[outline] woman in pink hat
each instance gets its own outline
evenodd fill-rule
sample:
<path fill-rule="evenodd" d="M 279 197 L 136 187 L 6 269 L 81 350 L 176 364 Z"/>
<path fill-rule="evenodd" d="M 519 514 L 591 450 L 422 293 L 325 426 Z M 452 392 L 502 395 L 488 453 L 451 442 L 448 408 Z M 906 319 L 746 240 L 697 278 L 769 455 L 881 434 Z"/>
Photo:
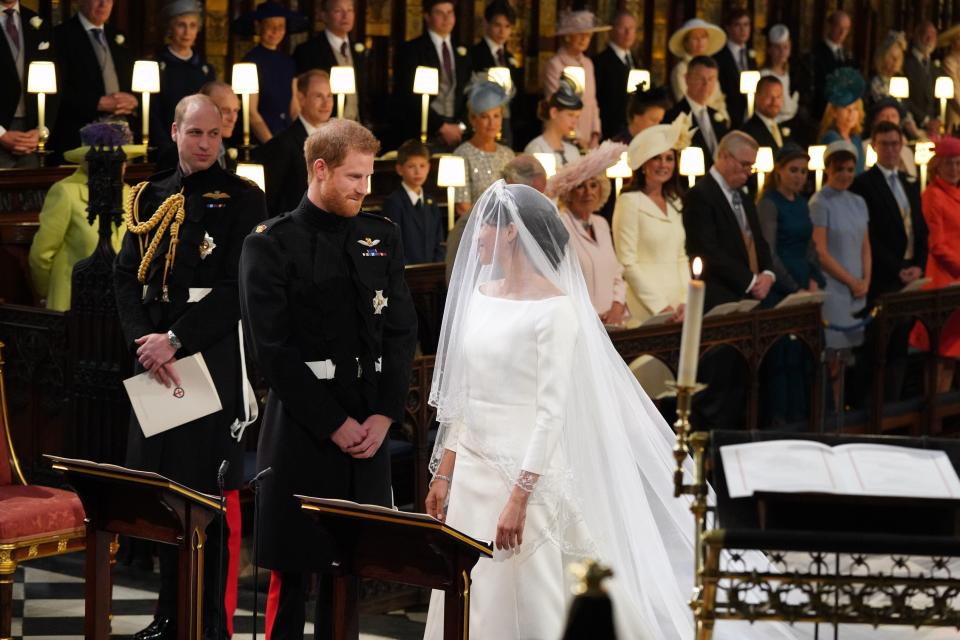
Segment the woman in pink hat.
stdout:
<path fill-rule="evenodd" d="M 583 87 L 579 87 L 583 108 L 576 128 L 577 142 L 581 148 L 590 149 L 597 147 L 600 141 L 601 131 L 601 124 L 598 104 L 596 98 L 596 86 L 593 63 L 586 54 L 593 33 L 610 30 L 611 26 L 601 26 L 592 11 L 568 11 L 561 13 L 555 34 L 560 40 L 560 45 L 556 54 L 548 60 L 544 68 L 543 87 L 545 96 L 548 100 L 557 90 L 565 67 L 583 67 L 585 80 Z"/>
<path fill-rule="evenodd" d="M 935 148 L 935 157 L 931 163 L 932 181 L 922 195 L 922 209 L 928 228 L 928 254 L 925 275 L 933 280 L 926 288 L 940 288 L 960 282 L 960 139 L 946 135 L 938 141 Z M 941 334 L 939 348 L 941 360 L 938 364 L 938 392 L 944 392 L 950 389 L 956 366 L 955 360 L 960 357 L 960 315 L 954 314 L 949 319 Z M 926 350 L 930 348 L 926 329 L 918 323 L 911 336 L 911 342 L 914 347 Z"/>

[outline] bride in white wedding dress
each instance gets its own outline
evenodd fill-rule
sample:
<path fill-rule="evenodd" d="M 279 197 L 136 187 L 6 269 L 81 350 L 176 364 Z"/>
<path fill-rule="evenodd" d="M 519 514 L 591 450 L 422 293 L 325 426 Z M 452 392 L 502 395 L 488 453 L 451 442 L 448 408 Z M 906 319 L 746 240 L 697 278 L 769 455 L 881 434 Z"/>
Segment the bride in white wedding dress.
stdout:
<path fill-rule="evenodd" d="M 496 541 L 493 559 L 481 559 L 473 570 L 470 594 L 470 636 L 479 640 L 555 640 L 561 637 L 571 594 L 566 567 L 574 561 L 592 557 L 612 568 L 615 577 L 608 581 L 619 640 L 687 640 L 695 637 L 689 601 L 693 586 L 693 522 L 687 498 L 673 498 L 674 436 L 612 344 L 590 301 L 576 256 L 568 248 L 569 237 L 552 202 L 531 187 L 496 182 L 479 198 L 466 225 L 449 286 L 430 399 L 441 425 L 431 462 L 432 480 L 426 506 L 427 513 L 478 539 Z M 722 621 L 715 627 L 714 638 L 722 640 L 812 638 L 812 628 Z M 443 594 L 433 592 L 424 638 L 439 640 L 443 634 Z M 842 633 L 841 638 L 874 636 Z"/>

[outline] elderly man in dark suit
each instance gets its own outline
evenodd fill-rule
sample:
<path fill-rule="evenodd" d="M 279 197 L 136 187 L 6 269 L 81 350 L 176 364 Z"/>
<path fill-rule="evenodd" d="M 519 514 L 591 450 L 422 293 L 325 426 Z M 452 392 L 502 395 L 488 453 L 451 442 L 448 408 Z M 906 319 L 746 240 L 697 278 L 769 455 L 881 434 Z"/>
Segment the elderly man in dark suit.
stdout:
<path fill-rule="evenodd" d="M 46 24 L 37 14 L 16 0 L 0 0 L 0 21 L 6 46 L 0 45 L 0 86 L 5 87 L 0 99 L 0 168 L 14 168 L 35 167 L 39 163 L 35 154 L 39 139 L 36 98 L 26 93 L 29 66 L 32 61 L 50 59 L 51 49 L 51 36 Z"/>
<path fill-rule="evenodd" d="M 466 127 L 466 89 L 471 73 L 472 65 L 469 53 L 465 47 L 457 45 L 453 34 L 456 18 L 454 5 L 451 0 L 423 0 L 423 13 L 426 28 L 421 36 L 406 42 L 398 48 L 394 64 L 394 91 L 398 132 L 406 139 L 419 137 L 421 97 L 412 91 L 417 66 L 433 67 L 439 69 L 439 95 L 432 97 L 428 111 L 427 131 L 431 143 L 438 149 L 449 151 L 459 145 Z"/>
<path fill-rule="evenodd" d="M 264 165 L 267 209 L 270 215 L 277 215 L 297 208 L 306 189 L 308 180 L 307 170 L 303 160 L 304 144 L 308 136 L 330 120 L 334 101 L 327 72 L 317 69 L 313 69 L 297 76 L 297 95 L 301 109 L 298 119 L 266 144 L 254 150 L 253 157 L 255 161 Z"/>
<path fill-rule="evenodd" d="M 756 70 L 756 61 L 754 52 L 749 47 L 751 32 L 751 20 L 749 12 L 744 9 L 735 9 L 729 13 L 725 26 L 727 37 L 726 45 L 713 55 L 719 67 L 719 83 L 724 94 L 727 108 L 734 128 L 747 120 L 747 103 L 746 96 L 740 92 L 740 75 L 743 71 Z"/>
<path fill-rule="evenodd" d="M 826 106 L 826 78 L 835 70 L 842 67 L 852 67 L 857 68 L 858 64 L 852 54 L 845 50 L 844 43 L 850 32 L 852 23 L 850 16 L 841 9 L 828 15 L 826 27 L 823 39 L 814 44 L 810 57 L 809 66 L 809 72 L 812 77 L 813 87 L 812 101 L 809 106 L 810 115 L 815 122 L 819 122 Z"/>
<path fill-rule="evenodd" d="M 764 239 L 753 200 L 743 193 L 743 188 L 751 174 L 758 147 L 756 141 L 743 132 L 734 131 L 721 138 L 713 168 L 685 195 L 683 216 L 687 255 L 702 258 L 704 266 L 703 277 L 706 287 L 705 311 L 717 305 L 747 299 L 763 300 L 768 294 L 775 280 L 769 247 Z M 737 377 L 744 367 L 734 353 L 728 349 L 716 351 L 704 359 L 700 378 L 710 386 L 698 398 L 694 408 L 694 418 L 698 428 L 742 428 L 744 419 L 745 389 Z"/>
<path fill-rule="evenodd" d="M 633 14 L 628 11 L 620 11 L 614 18 L 609 36 L 608 46 L 593 59 L 596 79 L 596 93 L 600 110 L 602 138 L 607 139 L 616 136 L 626 125 L 627 93 L 627 81 L 630 70 L 637 68 L 633 50 L 637 37 L 637 21 Z"/>
<path fill-rule="evenodd" d="M 517 19 L 516 11 L 507 0 L 493 0 L 487 6 L 484 12 L 484 36 L 469 49 L 473 75 L 484 77 L 491 67 L 504 67 L 509 69 L 511 82 L 516 94 L 523 94 L 524 80 L 523 69 L 518 60 L 509 50 L 507 46 Z M 512 148 L 513 138 L 513 129 L 518 125 L 508 103 L 504 108 L 501 132 L 501 143 Z"/>
<path fill-rule="evenodd" d="M 129 90 L 132 77 L 133 57 L 125 45 L 125 36 L 106 23 L 112 10 L 113 0 L 80 0 L 78 13 L 54 29 L 54 47 L 56 54 L 59 111 L 51 137 L 51 147 L 59 153 L 80 145 L 79 128 L 104 116 L 128 117 L 135 114 L 139 102 Z"/>
<path fill-rule="evenodd" d="M 872 144 L 877 152 L 877 162 L 873 167 L 856 178 L 850 190 L 865 199 L 869 213 L 869 231 L 872 260 L 872 274 L 867 299 L 870 306 L 875 305 L 881 295 L 897 291 L 923 276 L 927 253 L 927 227 L 922 213 L 921 196 L 918 182 L 899 170 L 901 153 L 904 142 L 902 130 L 891 122 L 881 122 L 872 130 Z M 890 337 L 885 380 L 886 399 L 893 401 L 899 399 L 905 372 L 908 340 L 912 322 L 896 325 Z"/>
<path fill-rule="evenodd" d="M 349 41 L 355 24 L 355 10 L 353 0 L 323 0 L 323 17 L 325 29 L 306 42 L 298 45 L 294 51 L 294 57 L 298 75 L 313 69 L 320 69 L 329 73 L 332 66 L 353 66 L 357 93 L 345 97 L 344 112 L 340 117 L 360 122 L 369 122 L 367 98 L 367 51 L 362 43 Z"/>
<path fill-rule="evenodd" d="M 940 119 L 939 100 L 934 97 L 934 89 L 936 78 L 939 74 L 930 56 L 937 46 L 938 33 L 934 24 L 929 21 L 922 21 L 915 29 L 911 43 L 911 49 L 904 55 L 903 72 L 909 83 L 909 97 L 905 102 L 916 124 L 925 128 L 930 136 L 939 133 Z"/>
<path fill-rule="evenodd" d="M 681 113 L 689 113 L 691 117 L 691 124 L 697 128 L 691 146 L 697 146 L 703 150 L 705 165 L 708 169 L 712 166 L 718 143 L 728 132 L 728 125 L 714 108 L 708 107 L 707 102 L 717 87 L 717 64 L 714 59 L 706 56 L 697 56 L 689 62 L 686 78 L 687 88 L 684 98 L 674 105 L 663 117 L 663 122 L 672 122 Z"/>

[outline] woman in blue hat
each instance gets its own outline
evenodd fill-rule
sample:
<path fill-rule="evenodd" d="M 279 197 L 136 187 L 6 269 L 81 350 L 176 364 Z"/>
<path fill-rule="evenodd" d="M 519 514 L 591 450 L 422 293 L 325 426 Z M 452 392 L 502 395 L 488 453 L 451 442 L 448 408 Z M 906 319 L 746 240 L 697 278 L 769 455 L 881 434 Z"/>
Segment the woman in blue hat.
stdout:
<path fill-rule="evenodd" d="M 828 103 L 821 123 L 820 134 L 820 144 L 828 145 L 839 140 L 849 142 L 856 151 L 855 175 L 860 175 L 865 169 L 865 151 L 862 136 L 864 113 L 863 96 L 866 86 L 863 77 L 854 68 L 842 67 L 831 73 L 826 80 L 826 95 Z"/>

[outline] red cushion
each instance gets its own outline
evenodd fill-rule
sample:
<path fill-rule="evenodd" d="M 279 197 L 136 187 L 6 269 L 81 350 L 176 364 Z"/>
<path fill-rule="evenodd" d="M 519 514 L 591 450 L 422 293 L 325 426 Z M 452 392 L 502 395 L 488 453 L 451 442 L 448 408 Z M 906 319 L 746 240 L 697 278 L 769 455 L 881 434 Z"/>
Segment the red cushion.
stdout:
<path fill-rule="evenodd" d="M 35 485 L 9 485 L 0 487 L 0 543 L 7 544 L 42 535 L 54 535 L 85 527 L 84 520 L 85 515 L 81 502 L 75 493 L 59 489 Z"/>

